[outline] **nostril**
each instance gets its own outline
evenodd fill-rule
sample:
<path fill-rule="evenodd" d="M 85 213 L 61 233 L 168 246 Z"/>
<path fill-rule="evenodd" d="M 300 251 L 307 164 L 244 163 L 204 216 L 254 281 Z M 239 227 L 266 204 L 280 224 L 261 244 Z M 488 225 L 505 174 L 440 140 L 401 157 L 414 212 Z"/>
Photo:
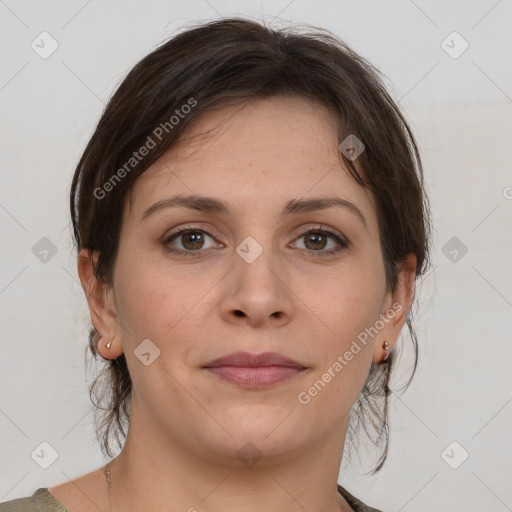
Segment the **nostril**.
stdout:
<path fill-rule="evenodd" d="M 235 312 L 234 312 L 236 316 L 241 317 L 242 317 L 246 315 L 240 310 L 235 310 Z"/>

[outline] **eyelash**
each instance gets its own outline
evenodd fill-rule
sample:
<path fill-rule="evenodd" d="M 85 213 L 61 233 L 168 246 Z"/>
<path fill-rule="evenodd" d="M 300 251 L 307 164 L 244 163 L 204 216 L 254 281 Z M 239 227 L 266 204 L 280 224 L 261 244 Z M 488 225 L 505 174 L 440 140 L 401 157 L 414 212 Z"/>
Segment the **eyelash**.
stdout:
<path fill-rule="evenodd" d="M 336 255 L 344 249 L 349 248 L 349 242 L 345 239 L 341 237 L 336 233 L 322 227 L 307 226 L 306 231 L 301 232 L 296 238 L 299 239 L 311 233 L 327 235 L 335 240 L 342 248 L 321 251 L 317 251 L 305 249 L 300 250 L 308 252 L 314 257 L 324 257 Z M 214 238 L 211 234 L 204 230 L 194 226 L 187 226 L 165 238 L 162 244 L 169 252 L 189 257 L 197 257 L 201 256 L 202 249 L 185 251 L 180 249 L 171 248 L 169 245 L 174 239 L 179 238 L 180 235 L 187 232 L 200 232 Z"/>

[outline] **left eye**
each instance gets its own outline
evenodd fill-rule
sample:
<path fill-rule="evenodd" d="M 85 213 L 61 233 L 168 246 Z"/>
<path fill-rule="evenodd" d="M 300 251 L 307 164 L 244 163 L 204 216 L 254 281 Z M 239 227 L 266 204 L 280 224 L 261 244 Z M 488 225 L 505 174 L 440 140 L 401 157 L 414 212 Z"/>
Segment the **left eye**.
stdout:
<path fill-rule="evenodd" d="M 314 229 L 302 234 L 298 238 L 298 240 L 304 240 L 304 249 L 321 254 L 315 254 L 315 256 L 319 255 L 332 254 L 339 252 L 340 248 L 345 248 L 349 245 L 336 234 L 330 231 Z M 331 241 L 331 246 L 328 248 L 329 238 Z"/>

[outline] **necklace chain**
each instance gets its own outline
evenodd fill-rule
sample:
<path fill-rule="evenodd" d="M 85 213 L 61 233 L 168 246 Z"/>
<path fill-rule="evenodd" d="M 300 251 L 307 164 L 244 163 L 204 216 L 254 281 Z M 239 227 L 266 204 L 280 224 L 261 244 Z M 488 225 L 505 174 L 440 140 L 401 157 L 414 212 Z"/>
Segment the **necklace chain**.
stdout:
<path fill-rule="evenodd" d="M 107 463 L 104 469 L 104 472 L 109 494 L 108 498 L 109 504 L 109 511 L 112 511 L 111 492 L 112 488 L 111 487 L 111 472 L 110 465 Z"/>
<path fill-rule="evenodd" d="M 110 467 L 108 463 L 105 467 L 104 472 L 108 488 L 109 492 L 109 495 L 111 492 L 111 476 Z"/>

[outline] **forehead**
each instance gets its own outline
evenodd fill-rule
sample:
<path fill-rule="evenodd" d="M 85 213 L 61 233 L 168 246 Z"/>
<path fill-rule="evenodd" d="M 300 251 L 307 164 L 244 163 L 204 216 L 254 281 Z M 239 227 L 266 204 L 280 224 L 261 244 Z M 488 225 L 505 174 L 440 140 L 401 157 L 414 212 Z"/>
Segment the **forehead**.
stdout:
<path fill-rule="evenodd" d="M 166 197 L 178 194 L 214 196 L 222 198 L 229 203 L 234 214 L 251 208 L 253 212 L 257 210 L 281 209 L 283 204 L 293 198 L 325 196 L 339 196 L 354 202 L 371 217 L 373 201 L 369 192 L 358 184 L 348 171 L 339 154 L 338 129 L 334 115 L 323 105 L 302 98 L 272 97 L 263 99 L 255 99 L 243 104 L 227 106 L 201 113 L 187 129 L 177 145 L 166 153 L 137 179 L 132 190 L 128 216 L 140 219 L 147 207 Z"/>

